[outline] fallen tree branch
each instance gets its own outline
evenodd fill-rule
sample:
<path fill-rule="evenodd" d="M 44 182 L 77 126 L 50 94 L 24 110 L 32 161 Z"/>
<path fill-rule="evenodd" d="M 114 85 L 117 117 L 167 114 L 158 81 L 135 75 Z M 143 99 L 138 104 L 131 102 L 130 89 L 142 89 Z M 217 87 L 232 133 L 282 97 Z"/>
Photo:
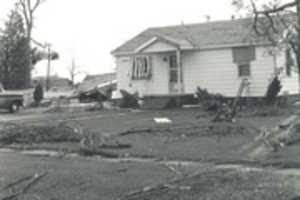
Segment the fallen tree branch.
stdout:
<path fill-rule="evenodd" d="M 282 11 L 286 10 L 285 9 L 293 7 L 297 5 L 297 1 L 292 1 L 294 2 L 287 3 L 281 6 L 273 8 L 274 9 L 270 9 L 262 11 L 256 11 L 257 14 L 263 14 L 265 15 L 272 14 Z M 254 4 L 253 2 L 252 0 L 252 4 Z"/>
<path fill-rule="evenodd" d="M 1 189 L 0 191 L 3 191 L 15 186 L 23 182 L 33 178 L 33 175 L 29 176 L 23 177 L 22 178 L 14 182 L 9 184 Z"/>
<path fill-rule="evenodd" d="M 37 174 L 33 175 L 35 176 L 30 176 L 34 178 L 20 191 L 13 194 L 7 196 L 1 199 L 2 200 L 12 200 L 23 194 L 24 194 L 34 185 L 49 173 L 47 172 L 44 173 L 39 175 Z M 18 181 L 19 183 L 21 182 L 19 181 Z"/>

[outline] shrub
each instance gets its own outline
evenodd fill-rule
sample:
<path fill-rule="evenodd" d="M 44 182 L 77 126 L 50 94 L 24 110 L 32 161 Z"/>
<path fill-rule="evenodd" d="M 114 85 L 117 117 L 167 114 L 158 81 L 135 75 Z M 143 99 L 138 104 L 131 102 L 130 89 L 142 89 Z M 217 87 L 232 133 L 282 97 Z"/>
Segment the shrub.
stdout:
<path fill-rule="evenodd" d="M 197 87 L 197 89 L 196 93 L 199 103 L 201 103 L 203 106 L 205 110 L 210 111 L 217 111 L 220 107 L 224 101 L 224 97 L 220 94 L 214 94 L 210 93 L 205 89 L 203 89 L 199 87 Z"/>
<path fill-rule="evenodd" d="M 43 88 L 41 84 L 38 84 L 35 88 L 33 96 L 34 96 L 34 100 L 37 106 L 38 105 L 39 105 L 41 101 L 42 101 L 44 97 L 44 93 Z"/>
<path fill-rule="evenodd" d="M 280 79 L 277 77 L 279 76 L 275 76 L 269 85 L 267 89 L 267 92 L 265 98 L 266 98 L 266 102 L 269 103 L 274 103 L 277 98 L 278 95 L 282 87 Z"/>
<path fill-rule="evenodd" d="M 131 94 L 125 90 L 120 90 L 120 92 L 122 95 L 122 99 L 120 107 L 123 108 L 137 108 L 138 106 L 138 93 Z"/>

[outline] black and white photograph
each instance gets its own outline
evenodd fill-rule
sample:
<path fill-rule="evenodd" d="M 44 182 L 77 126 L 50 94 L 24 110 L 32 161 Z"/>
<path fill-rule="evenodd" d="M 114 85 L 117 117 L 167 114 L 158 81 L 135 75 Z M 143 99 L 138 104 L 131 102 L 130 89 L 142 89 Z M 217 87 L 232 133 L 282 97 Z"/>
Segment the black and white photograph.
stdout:
<path fill-rule="evenodd" d="M 0 200 L 300 200 L 300 0 L 143 0 L 112 0 L 108 1 L 88 0 L 0 0 Z"/>

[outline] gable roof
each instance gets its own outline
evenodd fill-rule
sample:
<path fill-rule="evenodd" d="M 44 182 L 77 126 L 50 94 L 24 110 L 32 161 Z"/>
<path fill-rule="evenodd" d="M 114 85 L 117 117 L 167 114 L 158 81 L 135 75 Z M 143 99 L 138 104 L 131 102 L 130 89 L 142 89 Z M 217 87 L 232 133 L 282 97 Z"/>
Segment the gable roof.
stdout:
<path fill-rule="evenodd" d="M 252 27 L 251 29 L 252 22 L 252 18 L 245 18 L 243 19 L 229 20 L 195 24 L 172 26 L 165 27 L 149 28 L 125 43 L 116 49 L 111 52 L 113 55 L 124 54 L 130 54 L 135 52 L 139 47 L 148 42 L 152 40 L 156 37 L 165 39 L 173 41 L 179 44 L 190 44 L 195 49 L 200 49 L 217 47 L 224 46 L 237 46 L 248 45 L 252 42 L 247 40 L 252 33 Z M 255 44 L 265 42 L 257 40 Z"/>

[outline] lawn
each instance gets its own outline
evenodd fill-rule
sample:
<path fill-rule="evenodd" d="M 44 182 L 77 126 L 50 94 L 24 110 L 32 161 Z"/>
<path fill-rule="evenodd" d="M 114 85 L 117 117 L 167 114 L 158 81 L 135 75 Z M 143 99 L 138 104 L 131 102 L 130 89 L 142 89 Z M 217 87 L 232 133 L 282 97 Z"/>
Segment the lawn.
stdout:
<path fill-rule="evenodd" d="M 262 199 L 271 200 L 292 199 L 299 196 L 299 189 L 300 177 L 293 175 L 275 173 L 267 169 L 254 170 L 242 169 L 217 169 L 215 164 L 226 163 L 251 163 L 255 161 L 245 149 L 254 143 L 262 127 L 273 127 L 296 111 L 296 109 L 286 109 L 278 111 L 266 111 L 265 109 L 247 110 L 238 116 L 235 123 L 211 123 L 209 119 L 213 118 L 213 114 L 205 112 L 199 108 L 191 109 L 178 109 L 154 111 L 120 110 L 68 115 L 48 114 L 42 118 L 31 116 L 24 121 L 17 122 L 17 128 L 12 135 L 14 140 L 6 144 L 2 140 L 2 147 L 8 147 L 20 149 L 46 149 L 64 152 L 85 153 L 86 157 L 66 155 L 61 157 L 36 157 L 14 153 L 0 153 L 0 188 L 23 177 L 37 173 L 48 172 L 47 176 L 31 188 L 26 194 L 22 195 L 22 199 L 111 199 L 132 200 L 139 199 L 152 200 L 156 199 L 167 200 L 176 199 L 189 200 L 198 199 L 231 200 L 245 199 L 258 200 Z M 277 152 L 273 152 L 264 159 L 256 162 L 263 165 L 283 163 L 287 165 L 297 156 L 300 149 L 295 144 Z M 190 166 L 179 168 L 185 172 L 179 176 L 177 171 L 172 169 L 180 166 L 166 166 L 164 161 L 170 160 L 189 161 L 199 161 L 197 166 Z M 142 162 L 109 160 L 100 157 L 152 157 L 154 161 L 146 160 Z M 169 118 L 173 122 L 169 124 L 155 123 L 153 118 Z M 63 134 L 57 134 L 55 130 L 65 130 L 69 130 Z M 65 118 L 67 126 L 58 126 Z M 77 127 L 83 128 L 83 135 L 78 133 Z M 9 194 L 18 189 L 4 192 Z M 83 150 L 82 144 L 87 144 Z M 102 155 L 89 157 L 94 154 Z"/>
<path fill-rule="evenodd" d="M 143 191 L 130 195 L 126 196 L 121 200 L 154 200 L 158 199 L 163 200 L 172 200 L 176 199 L 185 200 L 194 200 L 192 199 L 205 200 L 209 199 L 218 200 L 271 200 L 292 199 L 298 197 L 299 193 L 294 185 L 295 181 L 299 181 L 298 179 L 280 175 L 274 176 L 274 174 L 265 172 L 244 172 L 236 170 L 210 170 L 195 176 L 186 178 L 170 183 L 158 186 L 148 191 Z"/>
<path fill-rule="evenodd" d="M 68 122 L 76 127 L 80 126 L 85 132 L 89 139 L 88 143 L 93 145 L 83 149 L 79 141 L 84 138 L 79 139 L 75 129 L 73 140 L 79 142 L 61 141 L 59 142 L 43 141 L 27 143 L 13 143 L 8 146 L 11 147 L 25 149 L 46 149 L 70 152 L 82 152 L 82 150 L 89 155 L 94 154 L 99 154 L 103 156 L 122 157 L 148 157 L 167 160 L 189 160 L 221 163 L 225 162 L 254 161 L 243 150 L 244 147 L 253 142 L 260 133 L 260 128 L 265 127 L 273 127 L 291 114 L 291 108 L 281 109 L 280 112 L 276 111 L 256 108 L 256 110 L 250 109 L 240 113 L 236 120 L 236 123 L 212 123 L 209 121 L 213 118 L 213 114 L 204 111 L 200 108 L 191 108 L 187 109 L 179 109 L 148 111 L 127 110 L 111 111 L 102 111 L 94 113 L 87 113 L 83 118 L 81 112 L 76 120 L 76 115 L 72 114 L 74 121 Z M 162 117 L 170 119 L 172 124 L 160 124 L 154 122 L 154 118 L 162 118 Z M 54 119 L 51 114 L 47 114 L 50 119 Z M 55 138 L 58 134 L 49 134 Z M 118 148 L 119 146 L 124 147 L 124 146 L 129 148 Z M 58 116 L 55 112 L 53 115 Z M 71 139 L 68 134 L 67 138 Z M 39 127 L 41 123 L 39 120 Z"/>

